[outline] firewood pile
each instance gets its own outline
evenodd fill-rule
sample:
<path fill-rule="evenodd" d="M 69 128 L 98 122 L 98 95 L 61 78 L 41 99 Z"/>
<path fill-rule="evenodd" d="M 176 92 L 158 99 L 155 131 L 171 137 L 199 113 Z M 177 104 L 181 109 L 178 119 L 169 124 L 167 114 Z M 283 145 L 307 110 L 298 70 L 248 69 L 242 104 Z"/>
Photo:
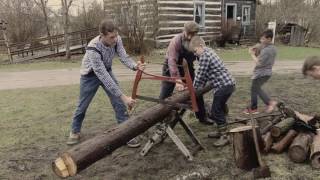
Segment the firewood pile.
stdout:
<path fill-rule="evenodd" d="M 277 115 L 269 117 L 269 120 L 264 119 L 259 121 L 259 128 L 262 139 L 262 152 L 267 153 L 282 153 L 286 151 L 290 160 L 297 163 L 310 162 L 313 168 L 320 169 L 320 131 L 319 126 L 320 120 L 320 116 L 317 115 L 313 116 L 306 115 L 293 110 L 287 107 L 283 103 L 279 103 L 278 108 L 280 113 Z"/>

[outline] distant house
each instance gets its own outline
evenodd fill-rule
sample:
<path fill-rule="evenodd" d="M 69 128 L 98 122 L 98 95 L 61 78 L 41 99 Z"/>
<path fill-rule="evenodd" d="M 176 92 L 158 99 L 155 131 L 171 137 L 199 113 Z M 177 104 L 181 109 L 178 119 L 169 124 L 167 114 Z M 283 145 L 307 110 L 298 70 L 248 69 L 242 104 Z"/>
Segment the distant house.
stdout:
<path fill-rule="evenodd" d="M 184 23 L 190 21 L 196 21 L 200 26 L 200 30 L 199 35 L 203 37 L 209 43 L 221 34 L 222 21 L 231 19 L 235 20 L 239 15 L 243 21 L 242 25 L 244 33 L 252 33 L 254 25 L 256 0 L 180 0 L 149 0 L 147 4 L 148 10 L 140 3 L 146 0 L 104 0 L 104 9 L 110 17 L 114 19 L 121 18 L 121 16 L 126 16 L 125 14 L 132 11 L 137 11 L 133 14 L 141 15 L 142 14 L 148 14 L 147 18 L 152 20 L 152 22 L 147 29 L 145 33 L 146 33 L 148 39 L 154 41 L 156 47 L 167 45 L 172 37 L 181 32 L 182 32 Z M 124 6 L 122 2 L 130 2 L 130 7 Z M 129 16 L 123 19 L 128 19 L 133 18 Z M 115 13 L 117 9 L 119 13 Z"/>
<path fill-rule="evenodd" d="M 222 0 L 222 22 L 230 29 L 237 29 L 232 32 L 235 33 L 241 33 L 242 38 L 251 38 L 255 37 L 256 27 L 256 8 L 257 6 L 260 2 L 257 0 Z"/>

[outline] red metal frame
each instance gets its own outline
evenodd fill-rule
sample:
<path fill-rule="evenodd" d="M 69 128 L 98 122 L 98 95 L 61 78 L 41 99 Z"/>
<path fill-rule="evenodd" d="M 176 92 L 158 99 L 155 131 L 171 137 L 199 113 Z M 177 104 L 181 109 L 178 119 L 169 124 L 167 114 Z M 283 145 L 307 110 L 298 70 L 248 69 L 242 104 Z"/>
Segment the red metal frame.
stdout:
<path fill-rule="evenodd" d="M 132 93 L 132 98 L 135 99 L 137 98 L 138 85 L 139 85 L 140 80 L 144 79 L 155 80 L 166 81 L 176 83 L 178 83 L 175 81 L 179 79 L 186 82 L 184 83 L 180 83 L 186 86 L 190 94 L 191 99 L 192 111 L 197 112 L 198 110 L 198 108 L 196 98 L 195 91 L 193 87 L 193 84 L 191 76 L 189 72 L 188 66 L 186 61 L 184 59 L 183 63 L 184 75 L 183 77 L 171 77 L 156 75 L 145 72 L 138 69 L 136 75 L 134 82 Z M 140 60 L 142 64 L 143 63 L 145 62 L 143 56 L 141 56 Z M 144 74 L 146 77 L 141 76 Z"/>

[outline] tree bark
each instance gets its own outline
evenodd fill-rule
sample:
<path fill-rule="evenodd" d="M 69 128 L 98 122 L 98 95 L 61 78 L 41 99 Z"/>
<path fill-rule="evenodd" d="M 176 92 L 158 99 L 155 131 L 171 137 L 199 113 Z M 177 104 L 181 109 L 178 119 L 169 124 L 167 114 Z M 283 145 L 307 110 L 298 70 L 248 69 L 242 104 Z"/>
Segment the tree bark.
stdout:
<path fill-rule="evenodd" d="M 120 147 L 126 144 L 128 141 L 144 132 L 157 123 L 160 122 L 173 111 L 175 107 L 164 104 L 159 104 L 149 108 L 137 115 L 129 118 L 128 120 L 99 134 L 96 136 L 73 147 L 65 152 L 52 163 L 53 171 L 59 176 L 62 177 L 74 176 L 75 175 L 95 162 L 110 154 L 115 150 Z M 180 103 L 188 101 L 190 98 L 189 92 L 185 92 L 180 93 L 176 94 L 166 99 L 170 104 L 175 103 Z M 202 89 L 198 89 L 196 92 L 197 95 L 201 95 L 211 90 L 212 88 L 211 86 L 207 86 Z"/>
<path fill-rule="evenodd" d="M 274 137 L 279 137 L 289 131 L 289 129 L 293 126 L 295 122 L 294 118 L 290 118 L 292 117 L 285 119 L 281 121 L 275 125 L 271 128 L 271 135 Z"/>
<path fill-rule="evenodd" d="M 299 135 L 295 138 L 290 146 L 288 153 L 290 159 L 294 162 L 301 163 L 305 161 L 307 159 L 311 143 L 312 143 L 312 135 L 307 133 L 299 133 Z"/>
<path fill-rule="evenodd" d="M 70 46 L 69 29 L 69 9 L 73 1 L 74 0 L 61 0 L 62 6 L 63 21 L 64 27 L 64 36 L 65 44 L 66 54 L 66 58 L 69 59 L 71 58 Z"/>
<path fill-rule="evenodd" d="M 291 129 L 281 140 L 273 145 L 271 149 L 275 152 L 278 153 L 284 152 L 283 151 L 284 149 L 289 146 L 295 137 L 297 136 L 298 132 L 294 131 L 296 130 Z"/>
<path fill-rule="evenodd" d="M 255 148 L 254 140 L 253 138 L 252 127 L 250 126 L 243 126 L 230 130 L 233 148 L 233 153 L 236 165 L 238 168 L 246 170 L 250 170 L 259 166 L 257 154 Z M 257 126 L 256 130 L 257 128 L 258 137 L 261 137 Z"/>
<path fill-rule="evenodd" d="M 311 146 L 311 153 L 310 158 L 311 160 L 311 164 L 313 168 L 320 169 L 320 129 L 317 129 L 317 134 L 318 135 L 314 136 L 312 145 Z"/>

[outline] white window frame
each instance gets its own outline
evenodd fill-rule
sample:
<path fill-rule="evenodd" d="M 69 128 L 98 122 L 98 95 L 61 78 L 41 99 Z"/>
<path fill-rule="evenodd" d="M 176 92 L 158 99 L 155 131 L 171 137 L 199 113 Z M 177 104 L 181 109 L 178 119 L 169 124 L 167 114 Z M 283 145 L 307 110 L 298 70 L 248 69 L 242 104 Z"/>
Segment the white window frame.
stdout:
<path fill-rule="evenodd" d="M 225 18 L 227 22 L 228 17 L 227 19 L 228 11 L 228 6 L 234 6 L 234 12 L 233 19 L 236 23 L 237 13 L 237 4 L 235 3 L 226 3 L 225 10 L 226 8 L 225 13 Z"/>
<path fill-rule="evenodd" d="M 243 20 L 241 20 L 243 25 L 250 25 L 251 21 L 251 6 L 249 5 L 243 5 L 242 8 L 242 17 L 241 15 L 242 19 Z M 247 13 L 249 13 L 247 17 L 246 21 L 242 21 L 245 19 L 243 18 L 245 14 L 244 13 L 244 9 L 247 8 L 249 9 L 249 12 Z"/>
<path fill-rule="evenodd" d="M 198 6 L 198 5 L 202 6 L 202 10 L 201 14 L 202 18 L 200 24 L 199 22 L 199 26 L 203 28 L 204 26 L 205 28 L 205 10 L 206 12 L 205 6 L 205 2 L 203 1 L 195 1 L 194 4 L 194 14 L 193 12 L 194 20 L 195 22 L 196 18 L 196 9 Z"/>

